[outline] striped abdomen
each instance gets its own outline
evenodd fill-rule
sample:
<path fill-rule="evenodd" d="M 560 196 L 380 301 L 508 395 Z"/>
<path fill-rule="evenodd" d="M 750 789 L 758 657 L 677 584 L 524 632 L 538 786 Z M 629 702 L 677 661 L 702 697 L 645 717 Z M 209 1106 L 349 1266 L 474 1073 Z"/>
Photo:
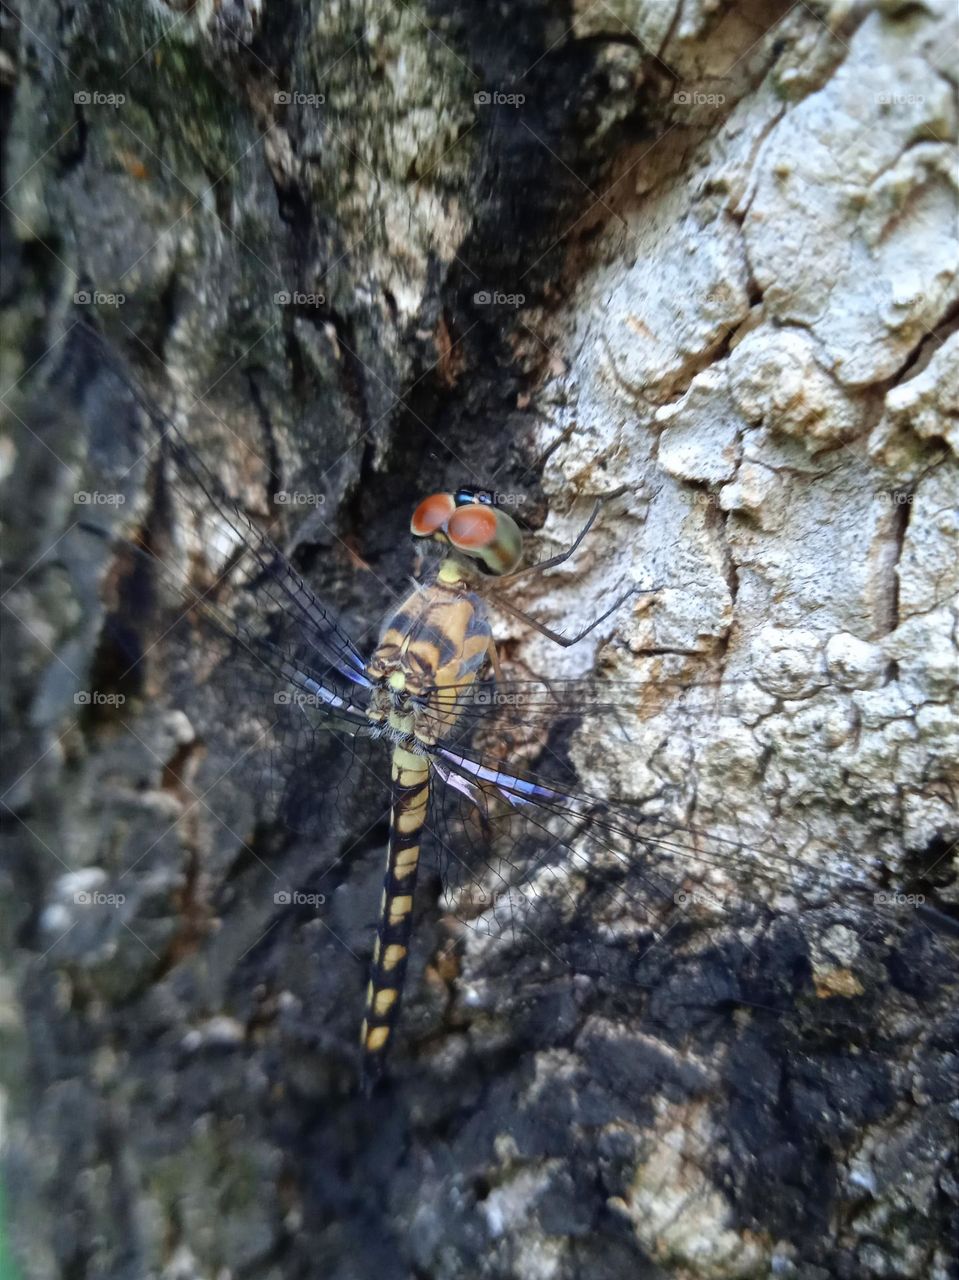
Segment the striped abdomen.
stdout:
<path fill-rule="evenodd" d="M 391 1039 L 398 1021 L 412 925 L 413 897 L 419 860 L 421 836 L 426 818 L 429 793 L 429 765 L 426 758 L 396 746 L 392 760 L 392 795 L 390 833 L 385 880 L 361 1036 L 363 1089 L 368 1093 L 383 1071 Z"/>

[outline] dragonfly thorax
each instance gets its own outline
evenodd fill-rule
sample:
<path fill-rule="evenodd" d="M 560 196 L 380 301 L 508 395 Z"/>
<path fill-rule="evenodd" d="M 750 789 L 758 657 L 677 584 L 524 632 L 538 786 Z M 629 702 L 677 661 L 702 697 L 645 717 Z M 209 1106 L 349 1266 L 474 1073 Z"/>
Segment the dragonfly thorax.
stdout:
<path fill-rule="evenodd" d="M 373 722 L 384 726 L 393 737 L 410 735 L 423 744 L 433 744 L 446 736 L 453 727 L 491 648 L 491 633 L 481 598 L 464 586 L 463 582 L 440 582 L 417 589 L 387 621 L 378 644 L 367 666 L 367 674 L 373 682 L 368 715 Z"/>

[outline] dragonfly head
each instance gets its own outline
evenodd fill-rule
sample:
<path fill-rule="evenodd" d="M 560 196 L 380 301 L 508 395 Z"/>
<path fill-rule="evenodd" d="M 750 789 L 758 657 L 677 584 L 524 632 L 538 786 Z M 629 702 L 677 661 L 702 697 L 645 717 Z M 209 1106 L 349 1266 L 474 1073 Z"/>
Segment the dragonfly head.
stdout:
<path fill-rule="evenodd" d="M 411 532 L 416 539 L 435 541 L 448 548 L 487 575 L 500 576 L 510 573 L 518 566 L 522 555 L 522 536 L 516 521 L 497 504 L 495 495 L 483 490 L 461 487 L 454 493 L 436 493 L 425 498 L 416 509 L 411 520 Z"/>

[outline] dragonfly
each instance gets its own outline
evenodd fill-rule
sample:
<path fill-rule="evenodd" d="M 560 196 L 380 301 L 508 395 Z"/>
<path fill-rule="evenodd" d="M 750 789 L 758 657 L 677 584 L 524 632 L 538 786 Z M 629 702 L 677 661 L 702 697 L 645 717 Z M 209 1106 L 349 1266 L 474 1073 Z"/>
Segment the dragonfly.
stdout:
<path fill-rule="evenodd" d="M 411 949 L 416 886 L 424 849 L 430 846 L 440 869 L 446 908 L 466 946 L 540 947 L 546 963 L 605 980 L 642 984 L 649 953 L 666 937 L 686 940 L 716 920 L 749 931 L 759 920 L 797 910 L 797 904 L 910 897 L 910 884 L 891 885 L 880 859 L 856 855 L 823 866 L 813 824 L 793 815 L 760 827 L 727 810 L 708 828 L 698 822 L 691 792 L 708 784 L 690 773 L 689 743 L 702 726 L 722 719 L 724 706 L 757 696 L 756 676 L 690 675 L 697 654 L 654 649 L 649 680 L 505 679 L 490 617 L 494 609 L 521 620 L 558 647 L 571 648 L 637 599 L 654 602 L 661 588 L 629 586 L 578 633 L 568 637 L 544 625 L 507 595 L 514 583 L 541 579 L 573 559 L 617 494 L 597 497 L 579 533 L 560 554 L 526 564 L 523 532 L 500 494 L 470 483 L 424 496 L 412 513 L 409 532 L 430 566 L 387 617 L 366 653 L 334 610 L 315 593 L 261 523 L 247 513 L 111 346 L 91 332 L 98 356 L 136 407 L 147 433 L 143 452 L 159 455 L 165 487 L 209 534 L 207 579 L 151 532 L 111 543 L 170 600 L 170 620 L 159 629 L 163 644 L 209 649 L 212 689 L 225 673 L 232 703 L 258 704 L 266 729 L 250 752 L 264 794 L 273 797 L 288 828 L 310 838 L 325 828 L 323 749 L 370 775 L 390 793 L 386 867 L 360 1033 L 359 1083 L 368 1092 L 383 1080 L 397 1036 Z M 638 794 L 591 794 L 577 782 L 576 743 L 609 758 L 609 772 L 641 751 L 636 736 L 650 750 Z M 839 961 L 825 965 L 820 982 L 842 984 Z M 388 783 L 373 760 L 363 743 L 390 763 Z M 92 521 L 86 532 L 105 533 Z"/>

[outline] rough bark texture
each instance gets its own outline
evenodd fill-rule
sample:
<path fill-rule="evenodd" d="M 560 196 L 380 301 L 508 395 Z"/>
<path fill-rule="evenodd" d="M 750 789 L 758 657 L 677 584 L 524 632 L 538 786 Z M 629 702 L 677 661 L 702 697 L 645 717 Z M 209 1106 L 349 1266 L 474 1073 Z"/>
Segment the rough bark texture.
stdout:
<path fill-rule="evenodd" d="M 132 410 L 93 363 L 71 356 L 86 293 L 110 335 L 256 518 L 275 512 L 277 489 L 323 495 L 322 518 L 290 518 L 285 531 L 300 566 L 367 641 L 411 565 L 405 530 L 417 495 L 463 479 L 524 492 L 547 554 L 567 542 L 596 495 L 628 485 L 629 499 L 565 571 L 525 597 L 546 623 L 576 628 L 629 578 L 659 593 L 559 659 L 544 639 L 511 617 L 499 628 L 512 669 L 633 679 L 660 670 L 643 649 L 693 650 L 684 670 L 758 678 L 726 714 L 681 733 L 668 698 L 638 711 L 627 739 L 571 747 L 587 791 L 640 797 L 689 777 L 687 820 L 711 833 L 744 819 L 814 867 L 886 868 L 893 883 L 919 881 L 948 910 L 956 832 L 956 625 L 959 420 L 955 40 L 952 3 L 443 3 L 38 3 L 19 21 L 4 7 L 4 389 L 11 387 L 5 506 L 5 786 L 2 1026 L 10 1089 L 5 1165 L 25 1280 L 347 1277 L 938 1277 L 954 1275 L 956 1026 L 947 938 L 923 922 L 892 934 L 878 961 L 848 922 L 823 929 L 784 884 L 770 888 L 770 926 L 740 940 L 718 931 L 693 968 L 663 956 L 654 990 L 556 983 L 531 995 L 483 936 L 468 937 L 452 984 L 422 970 L 438 928 L 428 901 L 393 1085 L 370 1103 L 351 1092 L 354 1041 L 382 846 L 362 815 L 330 835 L 331 848 L 349 845 L 333 942 L 308 917 L 277 907 L 263 863 L 276 859 L 291 884 L 310 885 L 318 851 L 304 843 L 274 848 L 250 790 L 235 786 L 228 830 L 189 801 L 179 776 L 200 789 L 224 771 L 216 718 L 177 702 L 133 599 L 117 599 L 111 548 L 76 538 L 74 493 L 124 491 L 115 528 L 129 537 L 162 500 L 127 437 Z M 103 628 L 106 611 L 128 622 L 137 671 L 118 685 L 128 654 Z M 122 715 L 74 702 L 98 682 L 126 696 Z M 92 913 L 76 893 L 114 887 L 123 873 L 125 903 Z M 209 535 L 186 510 L 171 512 L 187 541 Z"/>

